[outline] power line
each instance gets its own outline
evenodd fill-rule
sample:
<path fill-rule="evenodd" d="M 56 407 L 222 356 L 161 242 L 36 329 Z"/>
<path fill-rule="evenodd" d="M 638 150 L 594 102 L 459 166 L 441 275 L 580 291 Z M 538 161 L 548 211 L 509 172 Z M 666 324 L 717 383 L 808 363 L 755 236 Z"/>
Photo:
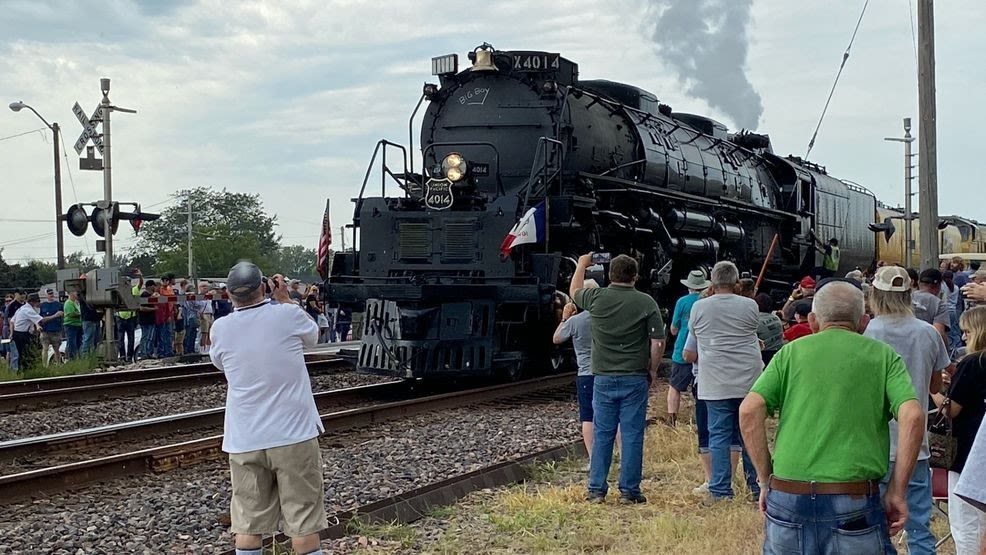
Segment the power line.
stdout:
<path fill-rule="evenodd" d="M 47 233 L 38 235 L 20 238 L 2 242 L 0 242 L 0 247 L 3 247 L 38 241 L 56 236 L 54 232 L 50 232 L 52 233 Z"/>
<path fill-rule="evenodd" d="M 908 0 L 908 12 L 909 18 L 912 37 L 912 44 L 914 52 L 916 63 L 918 57 L 916 33 L 913 12 L 913 7 L 912 0 Z"/>
<path fill-rule="evenodd" d="M 804 158 L 807 160 L 812 149 L 832 98 L 834 94 L 837 84 L 850 54 L 850 50 L 856 37 L 859 28 L 869 2 L 869 0 L 865 0 L 860 14 L 848 45 L 843 55 L 838 71 L 816 127 L 810 141 Z"/>
<path fill-rule="evenodd" d="M 44 131 L 48 128 L 40 128 L 32 130 L 0 138 L 0 141 L 4 141 L 31 134 L 37 132 L 41 132 L 43 137 L 44 135 L 43 131 Z"/>

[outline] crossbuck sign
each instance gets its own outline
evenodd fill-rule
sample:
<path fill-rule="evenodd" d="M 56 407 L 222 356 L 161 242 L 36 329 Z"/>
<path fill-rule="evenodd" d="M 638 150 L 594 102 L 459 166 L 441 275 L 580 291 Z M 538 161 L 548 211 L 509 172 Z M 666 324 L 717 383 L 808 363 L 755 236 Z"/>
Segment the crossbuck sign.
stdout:
<path fill-rule="evenodd" d="M 103 143 L 101 134 L 96 130 L 96 126 L 101 122 L 100 114 L 102 109 L 98 105 L 90 118 L 86 118 L 85 112 L 77 102 L 73 105 L 73 112 L 83 126 L 83 131 L 74 146 L 76 153 L 81 154 L 87 143 L 91 140 L 101 154 L 103 153 Z"/>

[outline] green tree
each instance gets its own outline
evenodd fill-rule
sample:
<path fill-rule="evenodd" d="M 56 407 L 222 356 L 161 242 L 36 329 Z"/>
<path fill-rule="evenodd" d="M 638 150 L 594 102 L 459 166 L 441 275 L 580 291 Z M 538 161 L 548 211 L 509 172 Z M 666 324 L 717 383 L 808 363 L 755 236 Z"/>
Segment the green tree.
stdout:
<path fill-rule="evenodd" d="M 145 223 L 141 229 L 137 242 L 129 253 L 133 261 L 153 261 L 153 273 L 173 272 L 184 276 L 187 272 L 188 250 L 187 230 L 189 198 L 192 206 L 192 249 L 197 276 L 214 277 L 226 275 L 229 268 L 241 259 L 249 259 L 265 270 L 272 268 L 271 263 L 277 256 L 280 246 L 280 237 L 275 233 L 276 217 L 267 215 L 258 194 L 237 193 L 205 187 L 176 192 L 177 203 L 163 211 L 160 219 Z"/>
<path fill-rule="evenodd" d="M 312 277 L 316 275 L 315 267 L 316 259 L 316 250 L 299 245 L 292 245 L 290 246 L 282 246 L 272 262 L 272 267 L 271 272 L 278 272 L 293 278 L 300 278 L 310 281 Z"/>
<path fill-rule="evenodd" d="M 80 273 L 85 273 L 96 268 L 102 267 L 101 261 L 98 262 L 94 256 L 85 256 L 81 251 L 77 251 L 70 254 L 65 257 L 66 267 L 79 269 Z"/>

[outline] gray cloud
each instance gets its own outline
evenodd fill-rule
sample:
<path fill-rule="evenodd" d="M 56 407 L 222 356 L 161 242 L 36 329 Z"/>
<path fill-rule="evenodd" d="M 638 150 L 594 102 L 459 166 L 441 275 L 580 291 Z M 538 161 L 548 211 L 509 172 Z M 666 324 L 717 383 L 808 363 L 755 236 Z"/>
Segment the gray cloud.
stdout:
<path fill-rule="evenodd" d="M 652 38 L 663 61 L 673 68 L 684 82 L 689 93 L 703 99 L 732 118 L 737 126 L 755 130 L 763 113 L 763 104 L 760 96 L 751 83 L 746 73 L 748 45 L 748 30 L 752 0 L 672 0 L 647 9 L 647 24 L 653 26 Z"/>

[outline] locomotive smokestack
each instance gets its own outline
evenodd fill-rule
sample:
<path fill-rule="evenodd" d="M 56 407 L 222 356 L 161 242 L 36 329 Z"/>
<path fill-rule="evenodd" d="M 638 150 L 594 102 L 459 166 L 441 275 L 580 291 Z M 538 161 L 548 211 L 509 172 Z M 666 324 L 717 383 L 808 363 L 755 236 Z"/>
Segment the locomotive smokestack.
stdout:
<path fill-rule="evenodd" d="M 671 0 L 646 9 L 645 18 L 653 28 L 652 37 L 662 58 L 675 70 L 681 80 L 685 82 L 689 93 L 703 99 L 732 119 L 735 125 L 748 129 L 756 129 L 763 111 L 762 100 L 745 73 L 748 47 L 747 35 L 752 0 Z"/>

